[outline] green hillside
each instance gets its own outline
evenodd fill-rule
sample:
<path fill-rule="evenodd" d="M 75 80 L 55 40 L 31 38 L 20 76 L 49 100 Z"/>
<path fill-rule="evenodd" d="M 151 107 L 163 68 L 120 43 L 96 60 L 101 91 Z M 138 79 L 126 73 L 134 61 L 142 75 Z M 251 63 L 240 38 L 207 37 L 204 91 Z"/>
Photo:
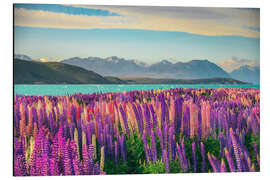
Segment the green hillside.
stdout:
<path fill-rule="evenodd" d="M 79 67 L 74 66 L 56 62 L 41 62 L 29 61 L 14 59 L 14 83 L 17 84 L 107 84 L 111 82 L 102 76 L 92 71 L 89 71 Z"/>
<path fill-rule="evenodd" d="M 237 80 L 230 78 L 216 78 L 198 79 L 158 79 L 154 78 L 138 77 L 122 77 L 121 80 L 125 81 L 129 84 L 248 84 L 248 83 Z"/>

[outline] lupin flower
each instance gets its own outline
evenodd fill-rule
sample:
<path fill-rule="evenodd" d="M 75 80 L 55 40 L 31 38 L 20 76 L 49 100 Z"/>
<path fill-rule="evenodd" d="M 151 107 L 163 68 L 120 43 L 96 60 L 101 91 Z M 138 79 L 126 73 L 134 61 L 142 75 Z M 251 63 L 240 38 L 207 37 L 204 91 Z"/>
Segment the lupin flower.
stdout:
<path fill-rule="evenodd" d="M 118 152 L 119 154 L 118 150 L 119 152 L 118 148 L 118 144 L 116 140 L 115 143 L 115 147 L 114 145 L 115 148 L 114 153 L 115 151 L 114 156 L 114 160 L 117 165 L 118 162 Z"/>
<path fill-rule="evenodd" d="M 89 156 L 86 144 L 85 143 L 82 147 L 82 165 L 83 173 L 86 175 L 90 173 L 90 168 L 89 170 L 90 163 Z"/>
<path fill-rule="evenodd" d="M 197 166 L 196 151 L 196 145 L 194 141 L 192 144 L 192 151 L 193 165 L 193 172 L 197 172 Z"/>
<path fill-rule="evenodd" d="M 215 161 L 213 156 L 208 152 L 208 159 L 212 167 L 214 173 L 215 172 L 220 172 L 220 170 L 216 162 Z"/>
<path fill-rule="evenodd" d="M 230 131 L 230 135 L 232 140 L 233 150 L 234 150 L 234 154 L 236 161 L 238 172 L 241 172 L 242 170 L 241 160 L 240 155 L 240 151 L 239 151 L 240 149 L 239 144 L 237 142 L 236 138 L 232 129 L 231 127 Z"/>
<path fill-rule="evenodd" d="M 64 171 L 65 175 L 72 175 L 72 167 L 69 153 L 68 149 L 68 145 L 66 145 L 64 155 Z"/>
<path fill-rule="evenodd" d="M 81 165 L 79 160 L 77 156 L 72 160 L 73 170 L 74 168 L 74 174 L 77 175 L 81 175 L 82 174 L 81 170 L 82 172 L 81 167 Z"/>
<path fill-rule="evenodd" d="M 96 137 L 94 133 L 92 136 L 92 143 L 94 150 L 94 154 L 93 159 L 94 157 L 93 161 L 94 160 L 97 158 L 97 154 L 96 143 Z"/>
<path fill-rule="evenodd" d="M 231 172 L 235 172 L 235 168 L 233 160 L 230 154 L 227 149 L 228 148 L 224 148 L 225 156 L 226 158 Z"/>
<path fill-rule="evenodd" d="M 223 158 L 221 161 L 220 170 L 220 172 L 227 172 L 226 166 Z"/>
<path fill-rule="evenodd" d="M 121 156 L 123 161 L 127 161 L 126 151 L 125 144 L 126 146 L 125 141 L 125 137 L 122 133 L 122 135 L 119 140 L 120 140 L 120 142 Z"/>
<path fill-rule="evenodd" d="M 201 172 L 205 172 L 206 168 L 205 152 L 205 150 L 204 145 L 201 141 L 200 145 L 201 153 L 202 160 L 201 167 Z"/>
<path fill-rule="evenodd" d="M 168 156 L 167 155 L 167 151 L 165 150 L 163 150 L 163 161 L 165 164 L 166 169 L 166 173 L 169 173 L 170 172 L 169 163 Z"/>
<path fill-rule="evenodd" d="M 28 96 L 16 95 L 14 99 L 14 176 L 72 175 L 93 174 L 104 174 L 104 164 L 111 160 L 116 165 L 123 162 L 119 161 L 119 157 L 126 162 L 130 158 L 126 146 L 142 139 L 146 158 L 138 160 L 142 162 L 146 160 L 148 164 L 163 160 L 167 174 L 169 170 L 169 164 L 173 161 L 179 159 L 182 172 L 189 172 L 193 166 L 193 172 L 205 172 L 212 171 L 216 172 L 237 171 L 259 171 L 260 158 L 256 142 L 252 139 L 253 146 L 251 150 L 245 146 L 246 135 L 259 136 L 260 124 L 260 114 L 259 109 L 260 101 L 259 90 L 238 88 L 202 89 L 189 89 L 177 88 L 162 90 L 139 90 L 122 93 L 118 92 L 83 94 L 77 94 L 62 96 Z M 211 167 L 206 165 L 206 152 L 212 152 L 208 145 L 209 139 L 220 143 L 220 151 L 218 155 L 207 154 Z M 191 137 L 197 137 L 192 140 L 191 150 L 185 151 L 185 144 L 189 142 Z M 200 148 L 196 149 L 196 143 L 200 143 Z M 207 96 L 201 95 L 206 92 Z M 225 164 L 229 165 L 227 170 Z M 125 164 L 130 165 L 129 161 Z M 197 162 L 200 158 L 201 162 Z"/>
<path fill-rule="evenodd" d="M 101 152 L 100 165 L 100 171 L 102 174 L 104 167 L 105 156 L 104 151 L 104 146 L 101 147 Z"/>

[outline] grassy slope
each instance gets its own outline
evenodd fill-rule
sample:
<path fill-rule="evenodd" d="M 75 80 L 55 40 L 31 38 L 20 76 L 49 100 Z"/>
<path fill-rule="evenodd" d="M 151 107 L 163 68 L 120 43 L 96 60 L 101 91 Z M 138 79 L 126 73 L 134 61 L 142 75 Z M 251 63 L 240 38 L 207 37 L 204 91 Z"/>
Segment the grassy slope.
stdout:
<path fill-rule="evenodd" d="M 105 84 L 110 83 L 110 81 L 98 74 L 94 72 L 86 70 L 82 68 L 61 63 L 53 62 L 45 62 L 47 63 L 41 62 L 27 61 L 15 59 L 14 62 L 14 84 L 33 84 L 37 83 L 48 84 Z"/>
<path fill-rule="evenodd" d="M 128 82 L 128 84 L 249 84 L 247 83 L 229 78 L 218 78 L 200 79 L 162 79 L 144 78 L 145 77 L 139 78 L 131 78 L 127 77 L 123 78 L 119 78 Z"/>

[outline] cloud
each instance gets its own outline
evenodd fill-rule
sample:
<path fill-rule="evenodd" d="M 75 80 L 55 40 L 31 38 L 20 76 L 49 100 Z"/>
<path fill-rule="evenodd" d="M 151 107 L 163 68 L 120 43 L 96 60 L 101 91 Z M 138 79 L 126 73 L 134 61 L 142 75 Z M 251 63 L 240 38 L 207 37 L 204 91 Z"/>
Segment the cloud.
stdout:
<path fill-rule="evenodd" d="M 154 30 L 159 31 L 171 31 L 184 32 L 196 34 L 213 36 L 234 35 L 259 38 L 259 32 L 255 29 L 260 27 L 259 20 L 259 11 L 252 11 L 243 9 L 223 8 L 214 8 L 168 7 L 155 7 L 121 6 L 73 6 L 74 7 L 87 9 L 99 9 L 113 13 L 119 14 L 121 16 L 93 16 L 68 14 L 56 12 L 51 12 L 39 10 L 33 10 L 22 8 L 15 8 L 14 13 L 15 17 L 14 20 L 15 26 L 39 27 L 46 28 L 84 29 L 101 28 L 111 28 L 134 29 Z M 253 28 L 247 28 L 249 27 L 255 27 Z"/>
<path fill-rule="evenodd" d="M 92 9 L 81 7 L 72 6 L 56 4 L 15 4 L 14 7 L 18 9 L 19 8 L 21 8 L 29 10 L 38 10 L 43 11 L 60 13 L 76 15 L 99 16 L 119 16 L 119 14 L 115 13 L 113 13 L 107 10 L 97 9 Z"/>
<path fill-rule="evenodd" d="M 221 61 L 218 63 L 217 64 L 226 71 L 229 72 L 231 72 L 236 69 L 240 68 L 240 67 L 245 65 L 254 66 L 260 66 L 259 61 L 243 59 L 239 59 L 236 57 L 234 57 L 231 59 Z"/>

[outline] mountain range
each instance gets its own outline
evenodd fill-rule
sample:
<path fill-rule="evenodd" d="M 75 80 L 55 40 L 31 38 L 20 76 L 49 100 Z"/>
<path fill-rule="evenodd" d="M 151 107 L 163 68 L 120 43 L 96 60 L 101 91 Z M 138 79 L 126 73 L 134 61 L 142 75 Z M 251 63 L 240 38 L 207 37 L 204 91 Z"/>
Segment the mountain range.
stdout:
<path fill-rule="evenodd" d="M 14 83 L 17 84 L 246 84 L 240 81 L 228 78 L 221 78 L 199 79 L 170 79 L 138 78 L 121 78 L 110 76 L 102 76 L 94 72 L 75 66 L 57 62 L 43 62 L 22 60 L 18 59 L 14 59 Z"/>
<path fill-rule="evenodd" d="M 258 66 L 242 66 L 232 72 L 227 72 L 218 65 L 207 60 L 193 60 L 186 62 L 178 62 L 174 63 L 167 60 L 163 60 L 159 62 L 150 65 L 136 60 L 129 60 L 115 56 L 112 56 L 107 58 L 93 57 L 84 58 L 76 57 L 71 58 L 60 61 L 61 63 L 80 67 L 90 71 L 93 71 L 103 76 L 122 77 L 143 77 L 161 79 L 191 79 L 224 78 L 231 78 L 249 83 L 258 84 L 260 78 L 259 74 L 260 70 Z"/>
<path fill-rule="evenodd" d="M 227 73 L 217 65 L 207 60 L 194 60 L 187 62 L 181 62 L 173 63 L 167 60 L 163 60 L 154 64 L 148 65 L 144 63 L 133 60 L 127 60 L 113 56 L 106 58 L 100 58 L 94 57 L 82 58 L 76 57 L 68 59 L 61 61 L 62 63 L 79 66 L 88 70 L 92 70 L 102 75 L 108 76 L 127 77 L 141 77 L 164 78 L 178 78 L 185 79 L 208 78 L 221 77 L 228 78 L 231 76 Z"/>
<path fill-rule="evenodd" d="M 235 79 L 246 82 L 249 82 L 253 84 L 260 84 L 260 68 L 258 66 L 254 66 L 244 65 L 246 66 L 241 66 L 241 67 L 237 69 L 232 71 L 229 75 Z"/>

